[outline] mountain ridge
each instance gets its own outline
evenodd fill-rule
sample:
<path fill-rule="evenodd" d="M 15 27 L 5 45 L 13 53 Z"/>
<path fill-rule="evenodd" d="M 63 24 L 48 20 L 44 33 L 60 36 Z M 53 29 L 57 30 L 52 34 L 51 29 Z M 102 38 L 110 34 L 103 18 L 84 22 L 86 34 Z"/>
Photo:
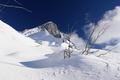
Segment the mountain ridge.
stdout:
<path fill-rule="evenodd" d="M 49 21 L 39 26 L 29 29 L 24 30 L 22 33 L 22 34 L 26 36 L 30 36 L 34 34 L 39 32 L 44 31 L 46 30 L 48 33 L 57 38 L 61 38 L 61 33 L 59 29 L 58 28 L 57 24 L 56 24 L 53 22 L 51 21 Z"/>
<path fill-rule="evenodd" d="M 86 55 L 82 55 L 81 53 L 82 47 L 84 48 L 83 40 L 79 40 L 81 39 L 76 35 L 72 35 L 73 42 L 76 42 L 79 46 L 80 50 L 73 49 L 73 51 L 70 58 L 67 58 L 67 56 L 64 60 L 64 54 L 65 48 L 64 50 L 65 45 L 61 46 L 62 45 L 56 46 L 52 46 L 48 44 L 50 40 L 50 39 L 54 42 L 58 40 L 59 44 L 61 39 L 57 38 L 56 38 L 51 35 L 47 33 L 47 31 L 39 33 L 34 34 L 34 36 L 26 37 L 18 32 L 10 26 L 7 24 L 1 21 L 0 22 L 0 71 L 1 69 L 0 76 L 0 80 L 16 80 L 20 79 L 25 80 L 82 80 L 120 80 L 120 61 L 119 63 L 120 58 L 118 53 L 115 53 L 111 51 L 108 53 L 108 51 L 104 50 L 91 49 L 92 53 L 93 54 Z M 33 39 L 37 38 L 40 39 L 41 37 L 42 41 L 42 44 L 38 44 L 33 41 L 35 40 L 29 39 L 32 37 Z M 45 38 L 48 39 L 48 41 L 45 41 Z M 79 44 L 77 43 L 81 43 L 81 45 Z M 104 54 L 105 53 L 106 53 L 108 54 Z M 44 41 L 43 39 L 44 37 Z M 83 47 L 82 45 L 83 43 Z"/>

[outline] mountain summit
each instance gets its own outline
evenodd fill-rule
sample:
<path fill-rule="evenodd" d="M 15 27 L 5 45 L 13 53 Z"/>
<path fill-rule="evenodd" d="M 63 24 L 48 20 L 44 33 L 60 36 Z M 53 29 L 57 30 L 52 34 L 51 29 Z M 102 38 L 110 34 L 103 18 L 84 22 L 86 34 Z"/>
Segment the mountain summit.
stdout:
<path fill-rule="evenodd" d="M 51 35 L 57 38 L 61 38 L 61 34 L 58 28 L 58 27 L 54 22 L 50 21 L 46 23 L 41 25 L 41 26 L 36 27 L 31 29 L 26 29 L 28 30 L 23 31 L 23 34 L 26 36 L 30 36 L 35 34 L 39 32 L 45 32 L 46 31 Z"/>
<path fill-rule="evenodd" d="M 61 35 L 57 25 L 53 22 L 49 21 L 51 22 L 48 22 L 44 24 L 43 24 L 41 28 L 44 30 L 46 29 L 50 34 L 57 38 L 61 38 Z"/>

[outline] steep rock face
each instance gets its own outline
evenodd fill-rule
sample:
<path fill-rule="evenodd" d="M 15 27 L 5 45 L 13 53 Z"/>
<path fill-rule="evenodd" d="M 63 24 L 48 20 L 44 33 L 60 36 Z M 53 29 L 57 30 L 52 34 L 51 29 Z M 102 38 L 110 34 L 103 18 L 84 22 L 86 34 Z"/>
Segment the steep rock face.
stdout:
<path fill-rule="evenodd" d="M 42 25 L 31 29 L 26 29 L 28 30 L 23 31 L 23 33 L 25 36 L 29 36 L 33 35 L 37 33 L 46 31 L 53 36 L 57 38 L 61 38 L 61 34 L 59 30 L 57 25 L 54 23 L 50 21 Z"/>
<path fill-rule="evenodd" d="M 49 23 L 43 24 L 41 28 L 44 30 L 45 29 L 52 35 L 57 38 L 61 38 L 61 35 L 59 30 L 58 29 L 57 25 L 56 24 L 52 22 L 47 22 Z"/>

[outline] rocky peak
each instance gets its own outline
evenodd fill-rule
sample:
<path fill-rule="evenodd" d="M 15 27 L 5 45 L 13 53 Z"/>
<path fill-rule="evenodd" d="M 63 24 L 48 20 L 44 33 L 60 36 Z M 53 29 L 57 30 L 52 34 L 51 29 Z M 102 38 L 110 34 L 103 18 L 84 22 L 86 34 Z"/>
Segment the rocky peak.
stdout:
<path fill-rule="evenodd" d="M 48 33 L 57 38 L 61 38 L 61 34 L 58 28 L 58 27 L 54 22 L 50 21 L 42 25 L 31 29 L 26 29 L 28 30 L 23 31 L 23 34 L 26 36 L 30 36 L 36 33 L 43 31 L 46 31 L 44 30 L 48 31 Z"/>
<path fill-rule="evenodd" d="M 50 34 L 54 36 L 54 37 L 61 38 L 61 35 L 57 25 L 53 22 L 51 21 L 48 22 L 42 25 L 41 29 L 43 30 L 47 30 Z"/>

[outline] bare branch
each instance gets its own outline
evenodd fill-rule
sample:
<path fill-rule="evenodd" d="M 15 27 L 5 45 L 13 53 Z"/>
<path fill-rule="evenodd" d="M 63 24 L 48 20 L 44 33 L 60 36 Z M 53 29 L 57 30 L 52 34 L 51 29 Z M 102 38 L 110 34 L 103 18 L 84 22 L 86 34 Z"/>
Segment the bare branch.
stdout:
<path fill-rule="evenodd" d="M 88 39 L 86 43 L 84 51 L 82 51 L 82 54 L 86 54 L 86 55 L 90 53 L 90 50 L 91 48 L 96 42 L 106 31 L 109 27 L 108 25 L 108 27 L 104 27 L 100 30 L 99 31 L 94 37 L 94 35 L 96 31 L 96 28 L 98 27 L 93 27 L 93 28 L 90 32 L 90 36 L 89 34 Z"/>
<path fill-rule="evenodd" d="M 15 2 L 19 5 L 22 5 L 19 1 L 15 0 L 13 1 Z"/>
<path fill-rule="evenodd" d="M 11 8 L 17 8 L 22 9 L 26 11 L 31 13 L 32 11 L 26 8 L 19 6 L 12 5 L 2 4 L 0 2 L 0 6 Z"/>
<path fill-rule="evenodd" d="M 1 12 L 6 8 L 4 6 L 0 6 L 0 12 Z M 9 0 L 6 0 L 8 1 L 4 4 L 8 4 L 9 2 Z"/>
<path fill-rule="evenodd" d="M 85 48 L 82 52 L 83 55 L 86 51 L 88 55 L 88 51 L 91 49 L 89 49 L 90 47 L 89 46 L 89 42 L 92 37 L 92 36 L 94 33 L 96 29 L 96 27 L 93 27 L 92 31 L 88 37 L 85 47 Z"/>
<path fill-rule="evenodd" d="M 109 27 L 105 27 L 107 28 L 102 28 L 98 33 L 96 37 L 93 41 L 94 44 L 105 32 Z"/>
<path fill-rule="evenodd" d="M 109 50 L 107 50 L 107 52 L 99 55 L 96 57 L 100 57 L 109 53 L 115 49 L 117 47 L 115 47 Z"/>

